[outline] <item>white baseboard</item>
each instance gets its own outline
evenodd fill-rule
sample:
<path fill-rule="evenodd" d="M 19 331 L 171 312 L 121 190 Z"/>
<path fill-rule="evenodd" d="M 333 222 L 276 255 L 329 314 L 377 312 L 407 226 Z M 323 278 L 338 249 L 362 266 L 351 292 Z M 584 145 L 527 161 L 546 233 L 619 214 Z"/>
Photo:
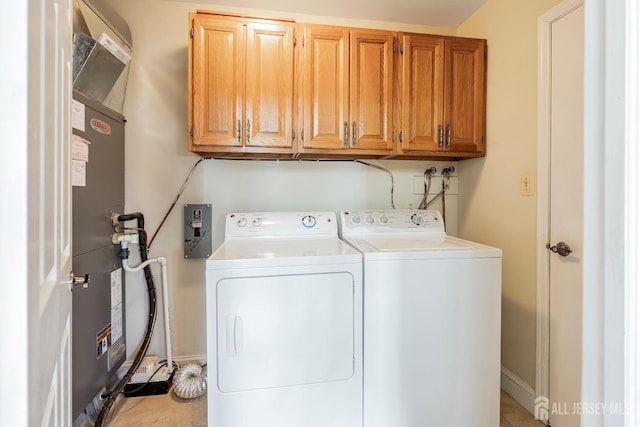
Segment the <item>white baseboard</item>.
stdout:
<path fill-rule="evenodd" d="M 503 366 L 501 368 L 501 389 L 504 391 L 528 411 L 533 415 L 534 409 L 535 393 L 534 389 L 527 384 L 512 372 Z"/>

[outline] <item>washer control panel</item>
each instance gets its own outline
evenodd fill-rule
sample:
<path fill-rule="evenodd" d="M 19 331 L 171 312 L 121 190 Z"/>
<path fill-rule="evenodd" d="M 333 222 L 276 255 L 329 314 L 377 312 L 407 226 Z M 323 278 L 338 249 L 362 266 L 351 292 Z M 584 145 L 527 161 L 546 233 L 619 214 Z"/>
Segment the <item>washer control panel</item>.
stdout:
<path fill-rule="evenodd" d="M 420 210 L 399 209 L 395 210 L 378 210 L 356 211 L 345 211 L 341 212 L 340 216 L 343 233 L 373 232 L 373 233 L 413 231 L 432 232 L 444 232 L 444 224 L 440 212 L 436 210 Z"/>
<path fill-rule="evenodd" d="M 226 216 L 225 233 L 225 237 L 262 236 L 320 235 L 326 234 L 331 235 L 337 235 L 337 221 L 335 213 L 331 212 L 254 212 L 252 213 L 231 213 Z"/>

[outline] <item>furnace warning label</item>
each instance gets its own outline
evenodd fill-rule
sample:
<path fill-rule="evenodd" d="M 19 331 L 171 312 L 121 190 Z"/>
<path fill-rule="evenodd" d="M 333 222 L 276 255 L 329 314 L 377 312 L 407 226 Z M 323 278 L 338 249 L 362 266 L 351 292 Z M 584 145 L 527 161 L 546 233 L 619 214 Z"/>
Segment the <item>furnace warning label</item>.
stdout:
<path fill-rule="evenodd" d="M 105 354 L 106 354 L 111 347 L 112 343 L 111 325 L 109 325 L 103 329 L 96 335 L 96 339 L 97 359 L 101 358 Z"/>

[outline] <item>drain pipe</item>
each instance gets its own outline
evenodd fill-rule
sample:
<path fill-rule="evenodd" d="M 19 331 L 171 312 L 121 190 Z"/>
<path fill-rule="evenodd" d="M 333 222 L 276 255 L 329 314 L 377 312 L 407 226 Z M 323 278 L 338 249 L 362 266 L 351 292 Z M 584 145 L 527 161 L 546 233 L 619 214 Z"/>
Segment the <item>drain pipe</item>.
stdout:
<path fill-rule="evenodd" d="M 143 268 L 149 301 L 149 310 L 145 334 L 136 354 L 134 357 L 132 365 L 124 376 L 111 391 L 108 395 L 108 397 L 99 413 L 94 425 L 98 427 L 103 427 L 106 423 L 106 419 L 117 398 L 134 375 L 134 373 L 139 367 L 149 347 L 157 316 L 157 298 L 156 287 L 151 270 L 148 266 Z M 144 215 L 139 212 L 128 214 L 121 214 L 113 212 L 111 216 L 114 229 L 119 232 L 119 222 L 126 222 L 136 220 L 137 224 L 137 235 L 141 259 L 143 262 L 147 260 L 147 249 L 146 232 L 144 228 Z M 126 259 L 129 255 L 129 249 L 121 249 L 119 255 L 121 259 Z M 115 244 L 118 243 L 117 236 Z"/>
<path fill-rule="evenodd" d="M 167 259 L 164 257 L 156 257 L 145 261 L 137 266 L 129 266 L 127 257 L 122 259 L 122 265 L 125 271 L 132 272 L 136 272 L 154 263 L 160 264 L 161 268 L 161 284 L 163 299 L 163 309 L 165 332 L 165 348 L 167 360 L 167 368 L 171 371 L 173 367 L 171 333 L 169 301 L 169 283 L 167 267 Z M 138 235 L 137 234 L 113 234 L 113 241 L 115 244 L 120 243 L 122 251 L 126 252 L 129 244 L 138 244 Z"/>

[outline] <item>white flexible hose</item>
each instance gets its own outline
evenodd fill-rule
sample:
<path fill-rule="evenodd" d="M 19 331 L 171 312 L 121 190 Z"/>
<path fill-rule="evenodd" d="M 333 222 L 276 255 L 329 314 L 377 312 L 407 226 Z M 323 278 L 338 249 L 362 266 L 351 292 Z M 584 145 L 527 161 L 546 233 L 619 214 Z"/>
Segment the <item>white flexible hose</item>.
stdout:
<path fill-rule="evenodd" d="M 173 390 L 178 397 L 185 399 L 193 399 L 201 396 L 206 393 L 207 385 L 207 367 L 203 368 L 197 363 L 188 363 L 178 369 L 174 377 L 173 384 Z"/>

